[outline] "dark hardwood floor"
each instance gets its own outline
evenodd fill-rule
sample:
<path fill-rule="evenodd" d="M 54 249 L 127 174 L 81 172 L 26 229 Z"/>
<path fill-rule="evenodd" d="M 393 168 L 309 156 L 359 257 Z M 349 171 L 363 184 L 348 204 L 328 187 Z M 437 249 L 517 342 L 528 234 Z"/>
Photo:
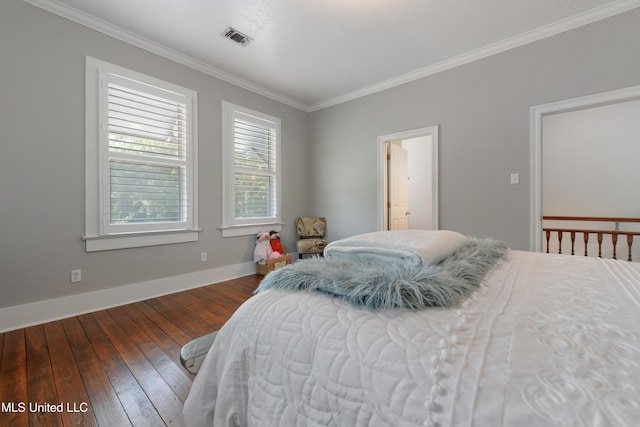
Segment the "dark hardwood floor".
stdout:
<path fill-rule="evenodd" d="M 194 377 L 180 365 L 179 355 L 181 347 L 189 341 L 220 328 L 238 307 L 248 298 L 258 285 L 262 276 L 255 275 L 114 308 L 0 334 L 0 426 L 144 426 L 183 425 L 181 411 Z"/>

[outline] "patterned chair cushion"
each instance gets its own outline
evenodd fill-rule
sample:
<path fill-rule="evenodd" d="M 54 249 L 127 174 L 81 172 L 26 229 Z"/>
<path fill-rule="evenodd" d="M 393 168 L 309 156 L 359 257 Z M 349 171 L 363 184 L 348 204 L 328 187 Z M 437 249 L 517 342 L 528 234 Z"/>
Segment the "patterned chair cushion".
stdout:
<path fill-rule="evenodd" d="M 297 249 L 299 254 L 322 254 L 324 250 L 328 243 L 326 240 L 320 239 L 308 238 L 310 239 L 302 239 L 297 241 Z"/>
<path fill-rule="evenodd" d="M 298 236 L 302 239 L 309 238 L 324 238 L 326 231 L 326 222 L 325 218 L 321 217 L 300 217 L 296 219 L 296 227 Z"/>

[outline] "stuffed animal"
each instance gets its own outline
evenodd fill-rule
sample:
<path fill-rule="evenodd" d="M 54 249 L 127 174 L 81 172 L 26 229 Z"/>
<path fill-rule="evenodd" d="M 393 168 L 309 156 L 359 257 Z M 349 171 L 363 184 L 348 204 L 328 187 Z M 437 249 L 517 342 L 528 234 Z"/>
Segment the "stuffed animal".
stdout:
<path fill-rule="evenodd" d="M 273 252 L 278 254 L 278 257 L 283 256 L 281 255 L 285 253 L 284 252 L 281 242 L 280 236 L 278 232 L 274 231 L 269 231 L 270 237 L 270 244 L 272 248 Z"/>
<path fill-rule="evenodd" d="M 270 242 L 270 237 L 269 233 L 265 232 L 261 232 L 257 234 L 256 247 L 254 251 L 254 262 L 259 262 L 263 260 L 267 260 L 273 251 Z"/>

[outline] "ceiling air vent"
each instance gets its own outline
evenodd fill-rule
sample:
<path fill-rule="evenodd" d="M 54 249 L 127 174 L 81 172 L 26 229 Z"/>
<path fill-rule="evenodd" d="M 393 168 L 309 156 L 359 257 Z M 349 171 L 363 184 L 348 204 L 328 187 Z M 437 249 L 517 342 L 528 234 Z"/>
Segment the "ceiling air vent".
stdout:
<path fill-rule="evenodd" d="M 221 34 L 225 37 L 243 46 L 248 45 L 253 39 L 231 27 L 229 27 Z"/>

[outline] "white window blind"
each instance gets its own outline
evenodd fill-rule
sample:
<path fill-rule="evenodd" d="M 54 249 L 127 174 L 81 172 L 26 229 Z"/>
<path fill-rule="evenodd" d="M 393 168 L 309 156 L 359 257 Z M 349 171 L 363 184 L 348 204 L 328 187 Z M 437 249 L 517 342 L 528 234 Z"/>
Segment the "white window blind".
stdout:
<path fill-rule="evenodd" d="M 251 226 L 278 228 L 280 224 L 280 167 L 279 144 L 280 120 L 276 118 L 224 102 L 224 109 L 227 119 L 222 123 L 225 128 L 224 145 L 228 154 L 224 157 L 228 160 L 225 185 L 225 214 L 223 228 L 245 227 L 246 235 L 254 232 L 256 228 Z"/>
<path fill-rule="evenodd" d="M 87 164 L 89 169 L 92 158 L 97 157 L 98 197 L 89 191 L 93 181 L 88 176 L 87 238 L 145 233 L 194 230 L 196 226 L 196 173 L 195 166 L 196 140 L 193 132 L 195 119 L 196 97 L 195 92 L 99 61 L 88 58 L 88 81 L 91 77 L 90 68 L 96 68 L 97 138 L 97 151 L 90 143 L 90 130 L 87 139 Z M 94 208 L 90 206 L 95 198 L 98 204 L 96 228 L 91 217 Z M 93 120 L 89 106 L 91 98 L 88 94 L 87 124 L 89 129 Z M 177 240 L 173 237 L 166 242 L 173 243 Z"/>
<path fill-rule="evenodd" d="M 276 156 L 276 133 L 275 128 L 256 123 L 236 117 L 234 121 L 234 167 L 235 171 L 234 178 L 234 213 L 236 219 L 259 218 L 276 218 L 276 201 L 277 197 L 276 184 L 277 161 Z"/>
<path fill-rule="evenodd" d="M 143 224 L 164 224 L 170 227 L 185 227 L 188 218 L 186 196 L 188 190 L 186 177 L 187 155 L 186 104 L 182 100 L 155 95 L 150 91 L 159 92 L 154 88 L 148 88 L 144 91 L 135 89 L 132 84 L 115 75 L 108 75 L 108 162 L 109 173 L 108 192 L 107 228 L 117 230 L 118 226 L 129 225 L 137 226 Z"/>

